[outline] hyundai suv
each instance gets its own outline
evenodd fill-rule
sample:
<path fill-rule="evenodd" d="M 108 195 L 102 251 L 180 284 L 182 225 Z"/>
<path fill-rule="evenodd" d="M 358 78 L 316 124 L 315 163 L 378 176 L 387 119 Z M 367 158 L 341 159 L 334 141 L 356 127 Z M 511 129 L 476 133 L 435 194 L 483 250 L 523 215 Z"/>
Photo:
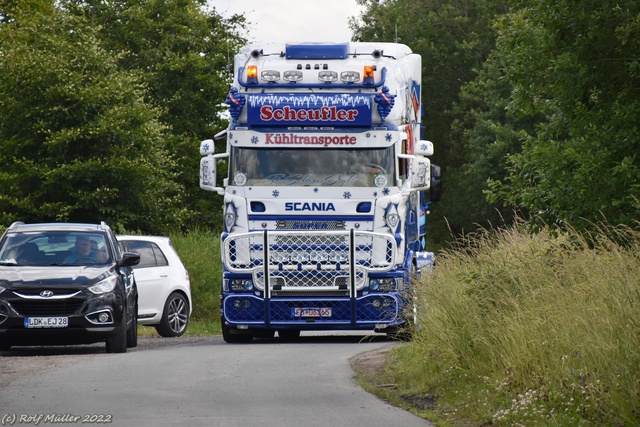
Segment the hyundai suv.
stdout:
<path fill-rule="evenodd" d="M 140 257 L 137 253 L 122 252 L 110 227 L 103 222 L 98 224 L 58 223 L 26 224 L 16 221 L 5 232 L 0 240 L 0 350 L 7 351 L 14 345 L 30 345 L 81 344 L 106 342 L 106 353 L 121 353 L 137 345 L 137 290 L 132 267 L 139 263 Z"/>

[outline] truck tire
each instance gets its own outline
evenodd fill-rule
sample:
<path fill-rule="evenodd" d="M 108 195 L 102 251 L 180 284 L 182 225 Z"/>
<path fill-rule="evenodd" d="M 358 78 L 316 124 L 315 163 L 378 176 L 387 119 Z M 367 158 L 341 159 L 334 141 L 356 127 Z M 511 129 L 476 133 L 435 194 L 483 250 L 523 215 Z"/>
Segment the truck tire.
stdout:
<path fill-rule="evenodd" d="M 287 341 L 291 341 L 295 340 L 299 338 L 301 332 L 300 330 L 292 329 L 287 329 L 285 330 L 278 330 L 278 335 L 281 340 Z"/>

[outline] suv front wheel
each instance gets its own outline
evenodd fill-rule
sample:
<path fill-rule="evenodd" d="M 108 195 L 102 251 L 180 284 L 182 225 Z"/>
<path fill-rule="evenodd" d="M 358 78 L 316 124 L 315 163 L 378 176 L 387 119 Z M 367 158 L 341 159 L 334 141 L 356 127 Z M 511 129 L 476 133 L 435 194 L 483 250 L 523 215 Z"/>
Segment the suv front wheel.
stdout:
<path fill-rule="evenodd" d="M 123 318 L 120 325 L 114 333 L 106 339 L 106 353 L 125 353 L 127 349 L 127 329 L 126 320 Z"/>

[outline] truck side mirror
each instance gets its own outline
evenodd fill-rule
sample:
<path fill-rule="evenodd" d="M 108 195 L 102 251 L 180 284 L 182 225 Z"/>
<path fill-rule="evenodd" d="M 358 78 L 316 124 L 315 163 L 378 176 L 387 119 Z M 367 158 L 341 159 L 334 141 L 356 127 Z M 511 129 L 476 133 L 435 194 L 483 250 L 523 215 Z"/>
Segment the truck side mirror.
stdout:
<path fill-rule="evenodd" d="M 441 199 L 442 193 L 441 170 L 440 166 L 434 165 L 430 165 L 431 173 L 430 199 L 430 201 L 435 202 L 439 201 Z"/>
<path fill-rule="evenodd" d="M 433 155 L 434 151 L 434 147 L 432 142 L 427 140 L 421 140 L 415 145 L 414 150 L 414 154 L 416 155 L 425 156 L 429 156 Z"/>
<path fill-rule="evenodd" d="M 429 159 L 422 157 L 414 157 L 411 172 L 411 187 L 416 188 L 429 189 L 431 182 L 431 173 L 430 163 Z"/>
<path fill-rule="evenodd" d="M 202 158 L 200 162 L 200 179 L 199 183 L 201 188 L 208 191 L 217 191 L 220 189 L 216 185 L 216 159 L 211 155 Z"/>
<path fill-rule="evenodd" d="M 203 140 L 200 145 L 200 154 L 204 156 L 206 155 L 213 154 L 215 151 L 215 145 L 213 140 L 211 139 L 206 139 L 208 140 Z"/>

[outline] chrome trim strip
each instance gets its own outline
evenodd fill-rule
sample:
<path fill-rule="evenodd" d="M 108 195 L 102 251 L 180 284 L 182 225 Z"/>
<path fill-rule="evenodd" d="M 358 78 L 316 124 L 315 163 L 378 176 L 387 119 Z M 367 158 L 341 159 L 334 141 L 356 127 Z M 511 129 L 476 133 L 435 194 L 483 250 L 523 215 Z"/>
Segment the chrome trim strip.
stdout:
<path fill-rule="evenodd" d="M 78 291 L 72 294 L 59 295 L 55 295 L 50 297 L 43 297 L 39 295 L 27 295 L 21 294 L 15 291 L 13 291 L 14 294 L 20 297 L 25 299 L 38 300 L 55 300 L 66 299 L 74 297 L 80 294 L 81 292 L 82 291 Z"/>

